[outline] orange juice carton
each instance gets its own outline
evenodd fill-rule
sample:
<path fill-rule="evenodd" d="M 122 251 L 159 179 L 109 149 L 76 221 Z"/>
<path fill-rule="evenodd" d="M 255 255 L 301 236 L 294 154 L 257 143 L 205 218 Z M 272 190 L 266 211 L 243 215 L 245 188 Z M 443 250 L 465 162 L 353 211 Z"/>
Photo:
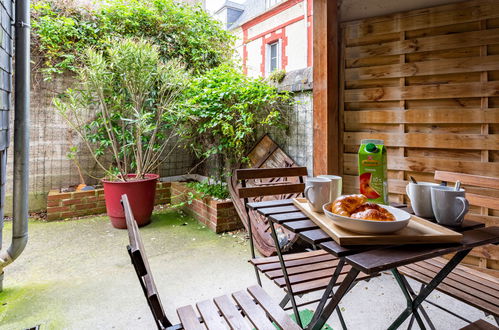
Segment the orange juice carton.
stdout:
<path fill-rule="evenodd" d="M 360 193 L 367 197 L 370 202 L 385 204 L 388 204 L 388 192 L 387 159 L 387 155 L 386 148 L 383 140 L 369 139 L 361 140 L 361 143 L 358 154 L 360 189 Z"/>

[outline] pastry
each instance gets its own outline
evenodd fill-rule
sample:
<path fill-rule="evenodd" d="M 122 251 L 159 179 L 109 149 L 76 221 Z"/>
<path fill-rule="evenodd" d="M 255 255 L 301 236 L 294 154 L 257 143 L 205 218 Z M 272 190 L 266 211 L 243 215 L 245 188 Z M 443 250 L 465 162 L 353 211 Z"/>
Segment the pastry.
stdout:
<path fill-rule="evenodd" d="M 356 219 L 380 221 L 395 221 L 394 215 L 386 209 L 375 203 L 367 202 L 367 198 L 363 195 L 357 194 L 359 195 L 349 195 L 341 196 L 332 203 L 331 212 L 339 215 Z"/>
<path fill-rule="evenodd" d="M 340 215 L 349 217 L 354 210 L 364 203 L 368 199 L 364 195 L 358 194 L 356 195 L 345 195 L 339 197 L 333 202 L 331 212 Z"/>
<path fill-rule="evenodd" d="M 386 209 L 380 208 L 386 212 L 384 212 L 377 209 L 369 208 L 363 211 L 359 212 L 353 213 L 350 217 L 354 219 L 370 220 L 379 221 L 394 221 L 395 219 L 393 215 L 388 211 Z"/>

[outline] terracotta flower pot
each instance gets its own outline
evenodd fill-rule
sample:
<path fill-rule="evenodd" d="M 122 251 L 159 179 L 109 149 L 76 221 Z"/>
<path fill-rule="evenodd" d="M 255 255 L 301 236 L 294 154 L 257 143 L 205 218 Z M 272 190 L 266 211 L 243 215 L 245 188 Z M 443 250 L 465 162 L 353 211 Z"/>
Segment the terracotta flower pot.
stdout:
<path fill-rule="evenodd" d="M 146 174 L 144 179 L 128 181 L 127 182 L 102 180 L 104 188 L 104 191 L 107 213 L 114 228 L 126 229 L 126 222 L 124 212 L 121 203 L 121 196 L 125 193 L 128 197 L 133 213 L 138 225 L 142 226 L 150 223 L 150 220 L 154 206 L 157 179 L 160 177 L 156 174 Z M 129 174 L 127 178 L 134 178 L 136 174 Z"/>

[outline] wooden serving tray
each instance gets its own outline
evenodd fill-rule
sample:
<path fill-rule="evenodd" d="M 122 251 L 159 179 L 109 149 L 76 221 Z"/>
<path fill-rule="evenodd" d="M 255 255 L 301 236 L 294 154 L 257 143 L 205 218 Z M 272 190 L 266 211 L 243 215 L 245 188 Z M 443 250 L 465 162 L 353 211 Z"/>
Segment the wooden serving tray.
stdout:
<path fill-rule="evenodd" d="M 312 211 L 305 197 L 293 199 L 294 204 L 316 224 L 340 245 L 381 245 L 404 244 L 450 243 L 459 243 L 462 238 L 462 234 L 456 232 L 434 223 L 413 215 L 407 227 L 401 230 L 391 234 L 361 234 L 352 232 L 335 225 L 333 221 L 324 214 Z"/>

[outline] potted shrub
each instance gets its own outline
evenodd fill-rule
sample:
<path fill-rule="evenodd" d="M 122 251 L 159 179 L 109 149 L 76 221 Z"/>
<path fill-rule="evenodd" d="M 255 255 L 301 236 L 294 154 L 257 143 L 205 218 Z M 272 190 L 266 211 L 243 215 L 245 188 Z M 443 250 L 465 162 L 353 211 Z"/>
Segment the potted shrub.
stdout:
<path fill-rule="evenodd" d="M 87 50 L 84 65 L 78 75 L 79 89 L 69 89 L 62 95 L 54 99 L 54 103 L 59 112 L 77 134 L 88 151 L 105 175 L 103 180 L 107 212 L 115 228 L 127 228 L 119 198 L 123 193 L 127 193 L 137 221 L 140 225 L 148 224 L 153 210 L 158 167 L 165 162 L 176 145 L 176 140 L 172 111 L 186 85 L 187 75 L 182 65 L 176 60 L 162 61 L 158 48 L 147 41 L 139 39 L 110 40 L 109 46 L 105 52 L 99 52 L 92 49 Z"/>

